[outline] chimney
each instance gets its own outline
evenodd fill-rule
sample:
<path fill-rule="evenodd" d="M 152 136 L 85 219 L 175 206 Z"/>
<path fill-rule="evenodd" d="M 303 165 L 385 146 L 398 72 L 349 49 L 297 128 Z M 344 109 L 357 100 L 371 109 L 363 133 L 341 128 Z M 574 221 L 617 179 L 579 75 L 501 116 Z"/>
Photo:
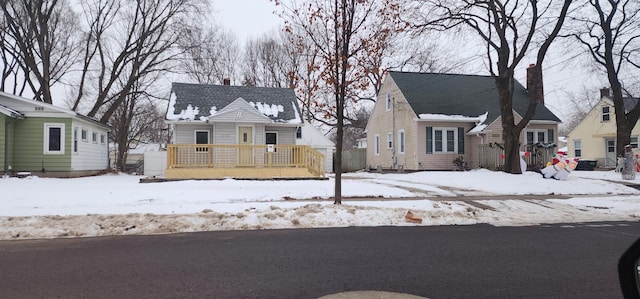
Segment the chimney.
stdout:
<path fill-rule="evenodd" d="M 228 86 L 230 86 L 230 79 L 228 78 L 224 78 L 223 81 L 223 85 Z"/>
<path fill-rule="evenodd" d="M 609 98 L 611 97 L 610 90 L 610 88 L 601 88 L 600 91 L 600 98 L 606 97 Z"/>
<path fill-rule="evenodd" d="M 535 97 L 538 103 L 544 105 L 544 92 L 543 85 L 542 70 L 537 68 L 535 64 L 530 64 L 527 70 L 527 92 L 535 92 Z M 535 91 L 531 91 L 533 84 L 533 79 L 536 78 L 539 83 L 539 88 Z"/>

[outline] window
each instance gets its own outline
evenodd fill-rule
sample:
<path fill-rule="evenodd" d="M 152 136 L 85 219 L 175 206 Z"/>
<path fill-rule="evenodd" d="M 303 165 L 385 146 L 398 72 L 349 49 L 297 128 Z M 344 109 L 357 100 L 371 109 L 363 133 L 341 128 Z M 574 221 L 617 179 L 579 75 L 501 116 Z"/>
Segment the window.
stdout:
<path fill-rule="evenodd" d="M 195 131 L 195 144 L 200 144 L 205 145 L 209 144 L 209 131 L 207 130 L 199 130 Z M 200 146 L 196 147 L 196 152 L 208 152 L 208 147 L 206 146 Z"/>
<path fill-rule="evenodd" d="M 399 130 L 398 133 L 398 147 L 400 155 L 405 153 L 405 134 L 404 130 Z"/>
<path fill-rule="evenodd" d="M 386 111 L 390 111 L 392 107 L 392 98 L 390 93 L 387 93 L 386 96 Z"/>
<path fill-rule="evenodd" d="M 277 132 L 266 132 L 265 138 L 265 142 L 268 146 L 269 144 L 273 145 L 277 144 Z"/>
<path fill-rule="evenodd" d="M 78 151 L 78 128 L 76 127 L 74 127 L 73 136 L 73 152 L 77 153 Z"/>
<path fill-rule="evenodd" d="M 380 155 L 380 136 L 376 134 L 374 138 L 374 148 L 375 154 L 376 156 Z"/>
<path fill-rule="evenodd" d="M 548 130 L 529 130 L 525 132 L 526 138 L 526 144 L 528 145 L 532 145 L 538 143 L 544 144 L 545 143 L 550 143 L 547 137 L 549 134 Z"/>
<path fill-rule="evenodd" d="M 577 157 L 581 157 L 581 140 L 574 140 L 574 156 Z"/>
<path fill-rule="evenodd" d="M 464 154 L 464 139 L 465 131 L 463 127 L 453 128 L 439 128 L 427 127 L 426 129 L 427 139 L 426 137 L 427 142 L 426 146 L 427 150 L 427 154 L 440 153 L 453 153 Z"/>
<path fill-rule="evenodd" d="M 455 128 L 434 128 L 434 152 L 448 153 L 457 152 L 456 144 L 457 144 L 456 132 Z"/>
<path fill-rule="evenodd" d="M 393 147 L 393 134 L 390 132 L 388 132 L 387 135 L 387 147 L 388 149 L 392 149 Z"/>
<path fill-rule="evenodd" d="M 105 144 L 106 138 L 107 137 L 103 134 L 101 134 L 100 137 L 100 144 Z"/>
<path fill-rule="evenodd" d="M 635 137 L 631 137 L 630 143 L 631 147 L 635 149 L 636 148 L 638 148 L 638 138 L 636 135 Z"/>
<path fill-rule="evenodd" d="M 97 138 L 98 134 L 96 132 L 92 132 L 92 141 L 93 143 L 97 143 Z"/>
<path fill-rule="evenodd" d="M 610 106 L 603 106 L 601 110 L 602 111 L 601 116 L 602 123 L 603 122 L 608 122 L 610 119 Z"/>
<path fill-rule="evenodd" d="M 88 140 L 88 131 L 86 129 L 82 129 L 81 132 L 81 140 L 85 142 L 89 141 Z"/>
<path fill-rule="evenodd" d="M 606 141 L 607 145 L 607 152 L 611 153 L 615 153 L 615 140 L 608 140 Z"/>
<path fill-rule="evenodd" d="M 65 124 L 58 124 L 44 123 L 44 154 L 64 154 L 64 132 Z"/>
<path fill-rule="evenodd" d="M 301 139 L 302 137 L 302 132 L 301 127 L 297 127 L 296 132 L 296 137 L 297 139 Z"/>

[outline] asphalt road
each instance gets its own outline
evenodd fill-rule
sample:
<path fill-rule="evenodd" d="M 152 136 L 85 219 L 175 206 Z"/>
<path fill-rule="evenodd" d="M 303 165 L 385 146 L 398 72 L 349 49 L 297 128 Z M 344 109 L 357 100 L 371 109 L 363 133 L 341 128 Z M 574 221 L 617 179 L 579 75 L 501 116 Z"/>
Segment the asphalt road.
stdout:
<path fill-rule="evenodd" d="M 640 222 L 623 222 L 537 226 L 533 227 L 494 227 L 486 225 L 462 226 L 351 228 L 218 232 L 148 236 L 130 236 L 72 239 L 13 241 L 0 241 L 0 298 L 314 298 L 340 292 L 359 290 L 379 290 L 405 293 L 434 298 L 621 298 L 616 272 L 617 258 L 640 234 Z"/>

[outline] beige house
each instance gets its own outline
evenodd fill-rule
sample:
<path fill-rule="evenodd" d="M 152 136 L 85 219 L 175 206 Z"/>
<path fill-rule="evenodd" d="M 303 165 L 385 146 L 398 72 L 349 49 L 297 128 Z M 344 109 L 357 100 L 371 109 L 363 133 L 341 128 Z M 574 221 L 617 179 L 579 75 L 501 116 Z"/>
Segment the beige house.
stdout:
<path fill-rule="evenodd" d="M 600 91 L 601 99 L 568 135 L 567 140 L 568 154 L 586 160 L 595 160 L 600 167 L 616 167 L 616 133 L 615 110 L 609 88 L 605 88 Z M 636 126 L 633 130 L 631 136 L 631 144 L 634 149 L 638 149 L 638 137 L 640 134 L 640 127 Z M 639 99 L 629 98 L 624 98 L 625 109 L 630 111 L 636 104 Z"/>
<path fill-rule="evenodd" d="M 489 76 L 425 73 L 389 72 L 381 89 L 366 128 L 367 136 L 367 165 L 372 168 L 418 170 L 454 170 L 453 160 L 462 157 L 472 168 L 481 165 L 482 149 L 492 148 L 495 157 L 500 156 L 494 151 L 502 145 L 502 134 L 498 95 L 494 79 Z M 544 106 L 543 97 L 537 107 L 535 115 L 523 133 L 521 139 L 524 151 L 535 146 L 550 148 L 557 142 L 557 129 L 560 119 Z M 526 112 L 529 99 L 528 91 L 516 81 L 514 87 L 514 112 L 517 119 Z"/>

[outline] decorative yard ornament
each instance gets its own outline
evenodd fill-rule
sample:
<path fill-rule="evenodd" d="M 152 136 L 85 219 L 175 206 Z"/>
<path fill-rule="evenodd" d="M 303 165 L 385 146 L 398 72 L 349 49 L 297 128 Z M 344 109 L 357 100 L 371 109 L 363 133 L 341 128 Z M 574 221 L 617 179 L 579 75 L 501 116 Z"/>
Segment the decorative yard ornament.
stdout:
<path fill-rule="evenodd" d="M 624 164 L 621 174 L 622 172 L 622 179 L 625 180 L 634 180 L 635 178 L 635 164 L 633 152 L 632 147 L 631 145 L 626 145 L 624 148 Z"/>
<path fill-rule="evenodd" d="M 552 162 L 547 163 L 547 166 L 541 170 L 541 172 L 544 178 L 553 178 L 557 180 L 566 180 L 571 172 L 576 168 L 578 163 L 578 159 L 576 158 L 571 159 L 564 156 L 564 152 L 558 151 L 554 156 Z"/>

